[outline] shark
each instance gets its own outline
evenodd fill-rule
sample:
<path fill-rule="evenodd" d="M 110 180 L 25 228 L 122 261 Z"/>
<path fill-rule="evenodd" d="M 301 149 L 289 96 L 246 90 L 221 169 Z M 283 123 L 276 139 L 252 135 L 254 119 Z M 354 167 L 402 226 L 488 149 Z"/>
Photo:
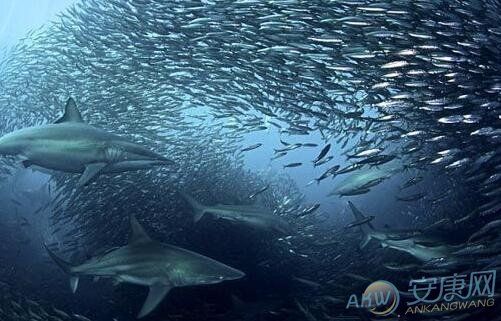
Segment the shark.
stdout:
<path fill-rule="evenodd" d="M 350 175 L 340 182 L 328 195 L 331 196 L 338 195 L 339 197 L 346 196 L 360 195 L 369 192 L 371 188 L 392 177 L 399 169 L 399 163 L 395 161 L 376 167 L 366 168 L 368 169 L 362 169 Z"/>
<path fill-rule="evenodd" d="M 237 205 L 219 204 L 211 206 L 202 204 L 191 196 L 183 192 L 181 194 L 191 207 L 194 215 L 193 217 L 195 223 L 207 214 L 211 214 L 216 218 L 235 222 L 245 224 L 260 230 L 275 232 L 284 235 L 289 235 L 293 232 L 291 227 L 288 222 L 281 217 L 270 212 L 268 209 L 251 205 Z"/>
<path fill-rule="evenodd" d="M 79 265 L 72 265 L 56 255 L 44 244 L 47 253 L 63 271 L 70 275 L 70 286 L 73 293 L 78 289 L 79 277 L 84 276 L 111 278 L 118 283 L 125 282 L 149 287 L 149 293 L 137 317 L 141 318 L 151 313 L 159 304 L 172 288 L 188 286 L 216 284 L 225 281 L 240 279 L 245 276 L 244 272 L 202 255 L 182 248 L 152 240 L 135 217 L 130 215 L 131 235 L 127 245 L 111 249 L 99 256 L 94 257 Z"/>
<path fill-rule="evenodd" d="M 175 165 L 173 161 L 123 137 L 105 131 L 90 125 L 84 121 L 74 99 L 70 97 L 66 102 L 64 114 L 54 123 L 20 129 L 7 134 L 0 138 L 0 155 L 9 155 L 18 156 L 22 161 L 22 165 L 26 168 L 31 167 L 51 171 L 58 171 L 81 174 L 77 186 L 84 186 L 91 182 L 100 174 L 125 172 L 134 170 L 149 169 L 153 166 L 160 165 Z"/>
<path fill-rule="evenodd" d="M 357 222 L 366 222 L 358 226 L 364 237 L 360 245 L 360 248 L 364 248 L 372 240 L 376 240 L 384 248 L 391 248 L 398 251 L 407 253 L 411 255 L 422 262 L 426 262 L 437 259 L 447 259 L 452 253 L 454 249 L 451 246 L 445 245 L 430 246 L 424 245 L 425 241 L 419 239 L 418 235 L 409 235 L 409 233 L 404 233 L 380 231 L 374 228 L 369 219 L 350 201 L 348 201 L 349 206 Z"/>

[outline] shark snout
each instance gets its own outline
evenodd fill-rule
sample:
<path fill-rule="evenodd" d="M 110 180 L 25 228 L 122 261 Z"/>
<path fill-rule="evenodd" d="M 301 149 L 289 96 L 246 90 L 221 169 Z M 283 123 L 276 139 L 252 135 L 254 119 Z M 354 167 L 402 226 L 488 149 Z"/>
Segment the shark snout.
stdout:
<path fill-rule="evenodd" d="M 237 269 L 227 266 L 225 266 L 224 273 L 219 277 L 223 280 L 236 280 L 244 277 L 245 275 L 245 273 Z"/>
<path fill-rule="evenodd" d="M 141 161 L 147 163 L 151 166 L 155 165 L 159 165 L 176 166 L 176 163 L 170 159 L 147 148 L 143 146 L 133 143 L 121 141 L 119 142 L 115 142 L 114 148 L 122 150 L 124 158 L 120 161 L 127 161 L 131 162 L 136 161 Z"/>
<path fill-rule="evenodd" d="M 226 281 L 236 280 L 241 278 L 245 276 L 245 273 L 239 270 L 226 265 L 221 263 L 212 261 L 211 266 L 205 266 L 205 272 L 198 282 L 201 284 L 214 284 Z"/>

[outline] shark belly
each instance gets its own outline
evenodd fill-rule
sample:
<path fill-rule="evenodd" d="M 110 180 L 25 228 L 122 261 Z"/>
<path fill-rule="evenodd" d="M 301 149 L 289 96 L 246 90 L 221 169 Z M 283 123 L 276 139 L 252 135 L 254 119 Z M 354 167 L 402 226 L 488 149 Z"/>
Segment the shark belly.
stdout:
<path fill-rule="evenodd" d="M 425 262 L 434 259 L 442 258 L 446 258 L 447 256 L 447 252 L 441 247 L 427 247 L 419 245 L 416 245 L 412 250 L 414 256 L 418 259 Z"/>
<path fill-rule="evenodd" d="M 173 163 L 159 160 L 128 160 L 126 161 L 122 161 L 111 164 L 104 169 L 102 173 L 120 173 L 128 171 L 137 171 L 141 170 L 150 169 L 154 166 L 161 165 L 170 165 Z"/>
<path fill-rule="evenodd" d="M 411 240 L 402 240 L 400 241 L 386 241 L 385 244 L 389 247 L 399 251 L 405 252 L 424 262 L 434 259 L 444 257 L 446 256 L 446 254 L 442 247 L 426 247 L 415 243 Z"/>
<path fill-rule="evenodd" d="M 267 212 L 263 209 L 262 211 L 258 210 L 249 211 L 242 207 L 242 209 L 236 209 L 213 207 L 208 207 L 205 211 L 208 213 L 212 214 L 217 218 L 241 223 L 253 228 L 266 231 L 275 231 L 284 234 L 288 234 L 292 232 L 291 228 L 287 222 L 280 217 Z"/>
<path fill-rule="evenodd" d="M 240 213 L 231 210 L 219 208 L 217 207 L 207 207 L 206 212 L 211 214 L 215 216 L 216 218 L 228 220 L 240 220 Z"/>
<path fill-rule="evenodd" d="M 157 284 L 161 284 L 167 286 L 172 287 L 171 283 L 168 278 L 166 271 L 161 268 L 162 264 L 146 264 L 138 266 L 134 266 L 124 271 L 117 272 L 115 279 L 123 282 L 150 287 Z"/>
<path fill-rule="evenodd" d="M 66 172 L 77 173 L 82 173 L 85 169 L 86 164 L 103 161 L 101 154 L 97 148 L 93 148 L 91 142 L 79 141 L 49 140 L 38 140 L 24 150 L 23 156 L 26 157 L 30 164 L 39 166 L 48 169 Z"/>
<path fill-rule="evenodd" d="M 291 232 L 290 226 L 286 222 L 282 220 L 278 217 L 274 217 L 273 214 L 266 214 L 270 217 L 264 215 L 254 216 L 243 216 L 242 221 L 250 226 L 263 230 L 279 232 L 283 234 L 287 234 Z"/>

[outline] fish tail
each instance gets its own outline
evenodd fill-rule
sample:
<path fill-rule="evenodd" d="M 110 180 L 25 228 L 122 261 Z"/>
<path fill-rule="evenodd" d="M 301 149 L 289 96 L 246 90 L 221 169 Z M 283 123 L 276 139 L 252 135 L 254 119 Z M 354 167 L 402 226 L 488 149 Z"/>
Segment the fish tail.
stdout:
<path fill-rule="evenodd" d="M 189 203 L 193 210 L 194 214 L 194 222 L 198 222 L 203 216 L 205 213 L 205 207 L 190 195 L 186 194 L 188 193 L 181 192 L 181 194 L 185 200 Z"/>
<path fill-rule="evenodd" d="M 360 229 L 364 236 L 360 245 L 360 248 L 364 248 L 369 242 L 371 239 L 371 231 L 373 230 L 373 226 L 369 222 L 359 225 Z M 348 201 L 348 203 L 356 220 L 358 221 L 362 221 L 366 218 L 355 206 L 351 201 Z"/>
<path fill-rule="evenodd" d="M 51 258 L 64 272 L 71 275 L 70 280 L 70 286 L 73 293 L 75 293 L 78 287 L 79 280 L 78 276 L 74 275 L 73 269 L 73 265 L 72 265 L 59 257 L 53 252 L 49 249 L 47 245 L 44 243 L 44 247 Z"/>

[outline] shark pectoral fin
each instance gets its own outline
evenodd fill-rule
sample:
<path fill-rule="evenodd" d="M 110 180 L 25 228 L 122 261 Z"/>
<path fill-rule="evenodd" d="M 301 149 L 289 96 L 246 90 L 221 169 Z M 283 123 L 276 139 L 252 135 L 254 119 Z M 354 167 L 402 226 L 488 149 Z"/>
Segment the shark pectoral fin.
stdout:
<path fill-rule="evenodd" d="M 168 292 L 170 291 L 171 287 L 167 285 L 163 284 L 158 284 L 150 286 L 148 295 L 142 307 L 142 308 L 137 317 L 141 318 L 147 315 L 153 311 L 163 299 Z"/>
<path fill-rule="evenodd" d="M 78 287 L 79 281 L 79 277 L 75 276 L 74 276 L 70 278 L 70 287 L 72 291 L 72 293 L 75 293 Z"/>
<path fill-rule="evenodd" d="M 46 174 L 51 175 L 55 174 L 55 171 L 50 169 L 48 169 L 35 165 L 31 164 L 33 165 L 30 166 L 31 170 L 40 172 Z"/>
<path fill-rule="evenodd" d="M 55 124 L 67 122 L 77 122 L 82 123 L 84 122 L 80 112 L 77 107 L 75 101 L 70 97 L 67 101 L 65 107 L 65 111 L 62 117 L 59 118 L 59 119 L 54 122 Z"/>
<path fill-rule="evenodd" d="M 16 162 L 18 162 L 22 167 L 27 168 L 32 165 L 32 163 L 28 158 L 27 156 L 20 154 L 21 155 L 17 155 L 17 159 Z"/>
<path fill-rule="evenodd" d="M 88 184 L 93 179 L 98 176 L 102 169 L 107 166 L 107 163 L 93 163 L 86 165 L 86 167 L 78 182 L 78 187 L 84 186 Z"/>
<path fill-rule="evenodd" d="M 21 161 L 22 166 L 25 168 L 27 168 L 33 165 L 33 163 L 29 160 L 25 160 Z"/>
<path fill-rule="evenodd" d="M 205 214 L 206 213 L 202 210 L 196 210 L 193 218 L 194 222 L 195 223 L 199 222 L 201 219 Z"/>

